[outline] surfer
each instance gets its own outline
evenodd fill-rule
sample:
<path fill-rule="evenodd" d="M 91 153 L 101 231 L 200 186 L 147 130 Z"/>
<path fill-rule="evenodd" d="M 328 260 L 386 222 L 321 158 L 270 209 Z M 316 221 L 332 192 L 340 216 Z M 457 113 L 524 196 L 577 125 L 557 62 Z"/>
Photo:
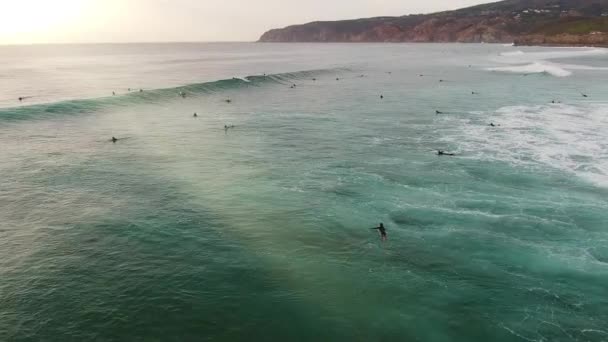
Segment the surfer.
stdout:
<path fill-rule="evenodd" d="M 374 230 L 378 230 L 379 233 L 382 241 L 386 241 L 387 239 L 387 235 L 386 230 L 383 224 L 384 223 L 380 223 L 378 227 L 372 228 L 370 229 Z"/>
<path fill-rule="evenodd" d="M 341 79 L 337 78 L 336 77 L 336 81 L 339 81 Z"/>
<path fill-rule="evenodd" d="M 473 95 L 477 95 L 478 93 L 474 91 L 472 91 L 471 94 Z"/>
<path fill-rule="evenodd" d="M 382 95 L 380 95 L 380 99 L 384 99 L 384 96 Z"/>
<path fill-rule="evenodd" d="M 194 119 L 195 118 L 199 117 L 198 116 L 196 112 L 193 114 Z"/>
<path fill-rule="evenodd" d="M 586 98 L 588 97 L 588 95 L 581 92 L 581 95 Z"/>
<path fill-rule="evenodd" d="M 18 99 L 21 103 L 23 101 L 24 97 L 19 97 Z"/>
<path fill-rule="evenodd" d="M 225 101 L 226 103 L 230 103 L 233 101 L 230 99 L 226 99 Z"/>
<path fill-rule="evenodd" d="M 498 125 L 493 124 L 495 123 L 490 123 L 491 128 L 492 127 L 496 127 Z"/>
<path fill-rule="evenodd" d="M 318 79 L 314 78 L 313 77 L 312 81 L 316 81 Z"/>
<path fill-rule="evenodd" d="M 436 115 L 443 114 L 444 114 L 444 113 L 438 110 L 435 111 Z"/>
<path fill-rule="evenodd" d="M 115 143 L 119 140 L 113 136 L 111 140 L 114 144 Z"/>
<path fill-rule="evenodd" d="M 437 153 L 438 156 L 455 156 L 455 154 L 453 153 L 448 153 L 442 150 L 438 150 Z"/>
<path fill-rule="evenodd" d="M 112 91 L 112 95 L 115 96 L 116 95 L 115 91 Z"/>

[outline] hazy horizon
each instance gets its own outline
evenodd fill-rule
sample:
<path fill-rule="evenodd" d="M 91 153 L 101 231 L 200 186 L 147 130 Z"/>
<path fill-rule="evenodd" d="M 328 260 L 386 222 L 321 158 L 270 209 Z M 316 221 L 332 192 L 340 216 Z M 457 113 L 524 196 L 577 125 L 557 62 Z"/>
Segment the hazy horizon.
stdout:
<path fill-rule="evenodd" d="M 340 20 L 382 16 L 394 16 L 450 10 L 494 1 L 474 0 L 430 0 L 423 3 L 407 0 L 358 0 L 354 1 L 338 0 L 328 4 L 318 0 L 313 0 L 303 3 L 295 1 L 266 0 L 255 5 L 241 0 L 227 0 L 220 3 L 214 0 L 199 1 L 193 0 L 155 0 L 151 1 L 137 0 L 57 0 L 53 1 L 37 0 L 23 0 L 3 4 L 3 10 L 0 14 L 0 45 L 66 44 L 109 43 L 183 43 L 210 42 L 255 42 L 266 30 L 314 21 Z"/>

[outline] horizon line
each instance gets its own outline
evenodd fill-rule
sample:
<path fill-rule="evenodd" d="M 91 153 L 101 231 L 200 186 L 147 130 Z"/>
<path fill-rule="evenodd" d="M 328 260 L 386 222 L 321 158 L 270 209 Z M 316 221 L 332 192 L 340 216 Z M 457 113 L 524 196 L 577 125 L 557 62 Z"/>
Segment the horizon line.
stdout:
<path fill-rule="evenodd" d="M 222 41 L 143 41 L 121 42 L 60 42 L 20 43 L 14 43 L 6 44 L 0 43 L 0 47 L 21 46 L 48 45 L 117 45 L 140 44 L 190 44 L 213 43 L 255 43 L 258 41 L 236 40 L 226 40 Z"/>

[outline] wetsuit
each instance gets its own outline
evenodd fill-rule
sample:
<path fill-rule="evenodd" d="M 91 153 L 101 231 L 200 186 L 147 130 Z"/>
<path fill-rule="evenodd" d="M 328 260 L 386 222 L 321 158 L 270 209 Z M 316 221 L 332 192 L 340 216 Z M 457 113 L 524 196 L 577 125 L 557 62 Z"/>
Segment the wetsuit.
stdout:
<path fill-rule="evenodd" d="M 383 224 L 379 224 L 381 225 L 379 227 L 371 228 L 374 230 L 378 230 L 380 234 L 381 238 L 383 241 L 387 239 L 387 235 L 386 230 Z"/>

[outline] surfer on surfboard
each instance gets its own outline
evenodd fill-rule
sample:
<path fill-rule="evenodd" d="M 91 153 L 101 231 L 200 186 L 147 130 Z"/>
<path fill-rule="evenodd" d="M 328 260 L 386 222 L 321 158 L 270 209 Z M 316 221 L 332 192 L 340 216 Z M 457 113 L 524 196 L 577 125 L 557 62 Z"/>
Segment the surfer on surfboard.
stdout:
<path fill-rule="evenodd" d="M 387 235 L 386 230 L 383 224 L 384 223 L 380 223 L 378 227 L 372 228 L 370 229 L 374 230 L 378 230 L 380 237 L 382 241 L 386 241 L 387 239 Z"/>

